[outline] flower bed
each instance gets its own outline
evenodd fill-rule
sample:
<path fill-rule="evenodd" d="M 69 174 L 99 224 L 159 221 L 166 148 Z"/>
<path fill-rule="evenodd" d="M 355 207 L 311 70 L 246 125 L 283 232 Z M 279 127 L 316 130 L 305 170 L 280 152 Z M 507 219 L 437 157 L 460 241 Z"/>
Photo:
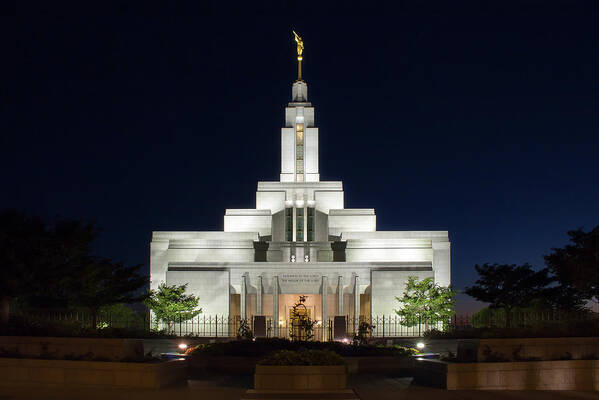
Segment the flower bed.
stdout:
<path fill-rule="evenodd" d="M 293 342 L 283 339 L 258 339 L 254 342 L 250 341 L 241 341 L 197 346 L 188 352 L 192 355 L 188 359 L 191 374 L 217 373 L 236 374 L 242 375 L 254 373 L 256 364 L 273 351 L 283 350 L 296 351 L 301 349 L 308 350 L 329 350 L 341 356 L 347 364 L 349 373 L 400 373 L 412 367 L 412 355 L 416 353 L 416 350 L 398 346 L 393 347 L 373 346 L 356 346 L 333 342 Z"/>
<path fill-rule="evenodd" d="M 320 366 L 327 365 L 344 365 L 347 363 L 337 354 L 328 350 L 311 350 L 299 351 L 281 350 L 272 353 L 258 363 L 258 365 L 262 365 L 297 366 L 305 366 L 316 365 Z"/>
<path fill-rule="evenodd" d="M 545 322 L 535 324 L 531 326 L 513 327 L 508 328 L 502 327 L 491 327 L 460 329 L 447 331 L 431 330 L 424 333 L 424 337 L 430 339 L 458 339 L 481 338 L 551 338 L 574 337 L 599 336 L 599 317 L 594 319 L 567 321 Z"/>
<path fill-rule="evenodd" d="M 343 357 L 407 357 L 416 354 L 417 350 L 405 347 L 397 346 L 386 347 L 381 345 L 362 345 L 358 346 L 340 343 L 341 342 L 310 342 L 292 341 L 284 339 L 257 339 L 254 341 L 246 340 L 200 345 L 189 351 L 192 356 L 224 356 L 247 357 L 264 357 L 274 351 L 284 350 L 297 351 L 301 349 L 310 350 L 329 350 Z"/>
<path fill-rule="evenodd" d="M 254 378 L 254 390 L 295 390 L 304 391 L 341 390 L 346 389 L 347 372 L 344 360 L 336 353 L 326 350 L 308 350 L 298 351 L 283 350 L 272 353 L 257 364 Z"/>

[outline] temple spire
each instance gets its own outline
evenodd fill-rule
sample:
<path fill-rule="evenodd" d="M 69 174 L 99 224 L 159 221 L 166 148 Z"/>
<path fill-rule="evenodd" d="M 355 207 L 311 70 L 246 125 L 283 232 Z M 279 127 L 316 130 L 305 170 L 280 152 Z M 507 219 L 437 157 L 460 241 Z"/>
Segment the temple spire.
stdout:
<path fill-rule="evenodd" d="M 298 71 L 298 81 L 302 81 L 302 74 L 301 65 L 303 57 L 302 56 L 304 45 L 303 41 L 299 35 L 294 31 L 292 31 L 294 35 L 295 40 L 297 44 L 297 49 Z"/>

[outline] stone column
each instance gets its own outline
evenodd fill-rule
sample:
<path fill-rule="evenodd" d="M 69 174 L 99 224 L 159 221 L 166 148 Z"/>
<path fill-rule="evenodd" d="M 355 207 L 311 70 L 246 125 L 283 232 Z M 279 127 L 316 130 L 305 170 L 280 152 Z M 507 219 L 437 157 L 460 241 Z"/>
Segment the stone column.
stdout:
<path fill-rule="evenodd" d="M 259 276 L 257 280 L 257 309 L 256 314 L 258 315 L 262 315 L 262 276 Z"/>
<path fill-rule="evenodd" d="M 246 277 L 247 276 L 243 275 L 241 281 L 241 287 L 240 306 L 240 310 L 241 318 L 242 320 L 247 318 L 246 311 Z"/>
<path fill-rule="evenodd" d="M 328 282 L 328 276 L 322 276 L 322 297 L 321 295 L 322 303 L 322 325 L 321 323 L 322 331 L 322 341 L 326 341 L 327 337 L 327 324 L 328 320 L 327 311 L 327 304 Z"/>
<path fill-rule="evenodd" d="M 273 336 L 278 338 L 279 330 L 279 293 L 278 276 L 273 276 L 273 314 L 272 318 L 273 330 Z"/>
<path fill-rule="evenodd" d="M 338 279 L 338 311 L 337 315 L 343 315 L 343 305 L 344 307 L 343 300 L 343 276 L 339 276 Z"/>
<path fill-rule="evenodd" d="M 360 299 L 359 282 L 359 278 L 356 274 L 354 281 L 354 329 L 355 333 L 357 333 L 359 324 L 360 308 Z"/>

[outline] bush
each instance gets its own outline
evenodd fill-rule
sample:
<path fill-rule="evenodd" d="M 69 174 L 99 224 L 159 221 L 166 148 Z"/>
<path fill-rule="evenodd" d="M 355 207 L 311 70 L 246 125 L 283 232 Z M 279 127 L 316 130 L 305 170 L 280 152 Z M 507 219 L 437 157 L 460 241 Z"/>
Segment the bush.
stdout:
<path fill-rule="evenodd" d="M 163 337 L 175 337 L 175 335 L 168 335 L 164 332 L 150 332 L 141 328 L 100 328 L 96 329 L 83 326 L 80 322 L 72 320 L 53 321 L 29 316 L 12 315 L 8 324 L 0 324 L 0 336 L 33 336 L 37 337 L 41 336 L 56 337 L 86 337 L 109 338 L 140 338 Z"/>
<path fill-rule="evenodd" d="M 346 363 L 339 355 L 334 352 L 327 350 L 308 350 L 300 349 L 300 351 L 281 350 L 271 353 L 264 359 L 257 364 L 262 365 L 298 366 L 306 366 L 311 365 L 315 366 L 332 365 L 345 365 Z"/>
<path fill-rule="evenodd" d="M 395 357 L 408 356 L 416 354 L 417 350 L 398 346 L 386 347 L 379 345 L 364 345 L 360 346 L 345 344 L 338 342 L 333 342 L 291 341 L 286 339 L 272 338 L 259 338 L 254 341 L 248 340 L 225 342 L 196 346 L 191 352 L 192 355 L 258 357 L 262 357 L 274 351 L 286 350 L 291 351 L 297 351 L 301 349 L 312 350 L 326 350 L 331 351 L 343 357 L 369 356 L 382 357 Z"/>
<path fill-rule="evenodd" d="M 437 330 L 428 331 L 424 333 L 424 338 L 435 339 L 490 338 L 529 338 L 536 337 L 540 338 L 561 337 L 582 337 L 599 336 L 599 319 L 590 319 L 588 320 L 583 320 L 552 322 L 544 322 L 533 326 L 504 328 L 500 327 L 490 327 L 461 329 L 445 332 Z"/>

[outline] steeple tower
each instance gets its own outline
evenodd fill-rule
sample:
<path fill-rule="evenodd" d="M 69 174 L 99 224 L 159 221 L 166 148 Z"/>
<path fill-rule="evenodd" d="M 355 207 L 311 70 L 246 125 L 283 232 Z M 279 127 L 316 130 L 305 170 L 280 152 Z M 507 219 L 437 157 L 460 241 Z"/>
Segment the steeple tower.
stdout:
<path fill-rule="evenodd" d="M 306 82 L 302 80 L 301 71 L 302 54 L 304 47 L 303 40 L 293 31 L 297 43 L 298 63 L 298 79 L 292 84 L 292 100 L 285 109 L 285 126 L 282 130 L 281 137 L 281 182 L 319 182 L 318 157 L 318 128 L 314 127 L 314 109 L 308 100 Z"/>

